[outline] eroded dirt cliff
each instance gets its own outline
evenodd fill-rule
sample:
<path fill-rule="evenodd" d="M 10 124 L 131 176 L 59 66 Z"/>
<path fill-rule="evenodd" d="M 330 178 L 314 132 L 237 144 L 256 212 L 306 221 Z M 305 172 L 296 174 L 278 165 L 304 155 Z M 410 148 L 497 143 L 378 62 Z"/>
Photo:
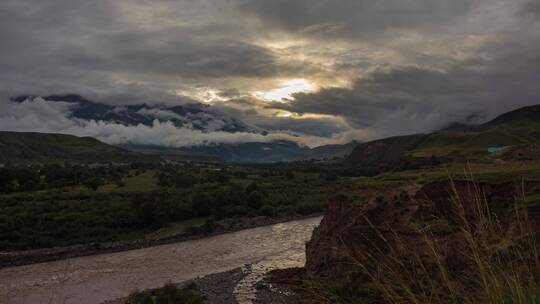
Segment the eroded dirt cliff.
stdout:
<path fill-rule="evenodd" d="M 427 260 L 427 265 L 443 262 L 458 273 L 466 271 L 468 263 L 466 253 L 467 247 L 463 226 L 473 230 L 482 228 L 486 220 L 496 221 L 501 239 L 492 241 L 499 246 L 503 240 L 519 241 L 524 231 L 520 227 L 525 221 L 532 226 L 536 232 L 540 226 L 540 207 L 524 207 L 522 197 L 537 184 L 532 182 L 496 184 L 476 183 L 465 181 L 442 181 L 428 184 L 414 190 L 404 191 L 391 197 L 380 197 L 364 205 L 356 204 L 342 195 L 329 201 L 327 211 L 320 225 L 314 232 L 311 240 L 306 246 L 306 271 L 308 278 L 350 278 L 352 273 L 361 278 L 363 273 L 373 271 L 389 258 L 407 261 L 413 259 Z M 431 260 L 434 246 L 441 261 Z M 486 219 L 486 214 L 493 218 Z"/>

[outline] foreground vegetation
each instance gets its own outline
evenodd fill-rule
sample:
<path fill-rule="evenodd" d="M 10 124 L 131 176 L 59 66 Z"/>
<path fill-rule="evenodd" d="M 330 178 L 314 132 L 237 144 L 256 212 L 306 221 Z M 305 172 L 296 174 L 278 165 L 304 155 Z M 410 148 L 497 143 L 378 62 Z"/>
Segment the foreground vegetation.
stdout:
<path fill-rule="evenodd" d="M 387 226 L 374 224 L 367 218 L 372 234 L 359 242 L 369 242 L 370 250 L 358 253 L 351 248 L 350 255 L 352 262 L 348 267 L 349 271 L 343 276 L 330 280 L 322 278 L 305 282 L 308 293 L 318 303 L 346 303 L 437 304 L 474 303 L 497 304 L 540 304 L 540 241 L 538 231 L 538 217 L 531 213 L 531 202 L 523 197 L 507 203 L 508 209 L 496 208 L 488 202 L 479 184 L 474 185 L 471 202 L 452 184 L 453 192 L 449 194 L 453 210 L 448 216 L 429 220 L 414 221 L 408 224 L 415 227 L 406 233 L 398 229 L 389 231 Z"/>
<path fill-rule="evenodd" d="M 202 298 L 195 294 L 192 290 L 188 289 L 183 289 L 176 286 L 172 284 L 168 284 L 163 287 L 158 289 L 139 292 L 135 292 L 130 295 L 125 302 L 125 304 L 202 304 L 203 302 Z"/>

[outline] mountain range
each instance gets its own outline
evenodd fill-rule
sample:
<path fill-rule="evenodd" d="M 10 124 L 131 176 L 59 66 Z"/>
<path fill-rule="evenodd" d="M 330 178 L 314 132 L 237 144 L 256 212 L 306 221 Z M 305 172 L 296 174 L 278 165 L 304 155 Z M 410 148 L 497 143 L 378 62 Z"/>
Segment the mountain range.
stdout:
<path fill-rule="evenodd" d="M 133 151 L 157 155 L 195 156 L 194 160 L 204 160 L 234 162 L 266 162 L 289 161 L 346 157 L 346 163 L 356 166 L 370 166 L 381 164 L 396 164 L 406 162 L 425 162 L 433 159 L 455 161 L 483 160 L 491 154 L 488 150 L 504 147 L 516 147 L 540 143 L 540 105 L 522 108 L 503 114 L 490 121 L 480 125 L 472 125 L 454 124 L 444 129 L 431 133 L 392 137 L 364 143 L 353 142 L 342 145 L 329 145 L 312 148 L 307 147 L 292 141 L 278 140 L 270 142 L 217 143 L 176 148 L 154 145 L 146 145 L 127 143 L 118 146 L 119 151 Z M 250 126 L 238 120 L 213 110 L 211 106 L 200 104 L 189 104 L 174 106 L 149 105 L 145 104 L 138 105 L 116 106 L 93 102 L 78 95 L 51 95 L 42 98 L 48 102 L 63 102 L 70 105 L 71 117 L 78 119 L 110 122 L 129 126 L 134 125 L 151 125 L 155 120 L 172 123 L 178 127 L 187 127 L 205 132 L 220 131 L 233 133 L 242 132 L 265 134 L 265 130 Z M 48 151 L 53 148 L 33 145 L 31 149 L 21 149 L 23 158 L 32 158 L 28 153 L 34 148 Z M 21 96 L 12 98 L 12 102 L 23 102 L 36 96 Z M 5 148 L 11 143 L 4 143 Z"/>
<path fill-rule="evenodd" d="M 152 127 L 156 121 L 172 123 L 176 128 L 186 128 L 200 131 L 204 133 L 214 132 L 235 133 L 240 132 L 256 134 L 263 136 L 268 135 L 268 131 L 245 123 L 236 118 L 224 114 L 208 105 L 199 103 L 191 103 L 173 106 L 140 104 L 136 105 L 111 105 L 92 101 L 75 94 L 40 96 L 29 95 L 19 96 L 11 98 L 12 102 L 20 103 L 37 98 L 40 98 L 49 103 L 60 103 L 67 104 L 69 109 L 68 118 L 80 120 L 112 123 L 127 126 L 135 126 L 142 125 Z M 266 142 L 218 143 L 211 142 L 201 145 L 174 147 L 126 142 L 117 146 L 121 148 L 134 151 L 164 155 L 169 157 L 173 154 L 182 155 L 205 155 L 203 159 L 209 156 L 228 162 L 265 162 L 288 161 L 342 157 L 348 155 L 358 143 L 352 142 L 342 145 L 330 145 L 311 148 L 293 141 L 279 140 Z"/>
<path fill-rule="evenodd" d="M 70 104 L 70 117 L 78 119 L 87 120 L 101 121 L 109 123 L 115 123 L 128 126 L 142 125 L 151 126 L 155 120 L 163 122 L 167 121 L 173 123 L 177 128 L 187 127 L 202 131 L 247 132 L 261 132 L 257 128 L 251 127 L 235 118 L 226 116 L 214 110 L 208 105 L 197 103 L 190 103 L 176 106 L 154 105 L 151 106 L 146 104 L 115 106 L 91 101 L 79 95 L 73 94 L 61 95 L 39 96 L 26 95 L 10 98 L 14 102 L 22 102 L 39 97 L 48 102 L 61 102 Z"/>
<path fill-rule="evenodd" d="M 119 147 L 134 151 L 149 151 L 160 154 L 166 151 L 179 151 L 193 155 L 209 155 L 217 157 L 226 162 L 248 163 L 281 162 L 285 161 L 318 160 L 336 158 L 342 158 L 350 154 L 356 146 L 358 142 L 352 142 L 342 145 L 327 145 L 311 148 L 289 141 L 275 141 L 266 143 L 254 142 L 231 144 L 219 144 L 178 148 L 171 148 L 155 146 L 131 145 L 122 145 Z"/>
<path fill-rule="evenodd" d="M 278 141 L 267 143 L 254 142 L 250 143 L 226 144 L 186 147 L 180 149 L 167 147 L 136 145 L 125 144 L 119 147 L 110 146 L 92 138 L 57 134 L 6 132 L 0 132 L 0 163 L 30 163 L 68 160 L 87 162 L 101 162 L 105 159 L 109 162 L 156 161 L 156 157 L 185 160 L 243 162 L 268 162 L 345 157 L 344 165 L 353 167 L 389 165 L 405 162 L 424 162 L 434 159 L 454 161 L 486 160 L 492 153 L 489 149 L 508 148 L 514 149 L 513 155 L 527 154 L 532 157 L 537 157 L 530 151 L 538 151 L 530 148 L 540 145 L 540 105 L 521 108 L 501 115 L 485 124 L 473 126 L 461 126 L 457 128 L 449 128 L 431 133 L 392 137 L 364 143 L 351 142 L 345 145 L 330 145 L 313 148 L 302 146 L 294 142 Z M 77 96 L 71 96 L 68 102 L 81 103 L 86 110 L 74 111 L 73 115 L 94 119 L 98 117 L 118 121 L 124 121 L 138 117 L 133 109 L 142 107 L 132 107 L 131 114 L 114 115 L 104 110 L 97 111 L 92 117 L 90 107 L 106 108 L 85 100 L 79 100 Z M 190 107 L 184 113 L 201 113 Z M 237 123 L 238 128 L 242 128 L 242 123 Z M 20 98 L 15 102 L 20 102 L 24 99 Z M 47 97 L 52 100 L 57 98 Z"/>

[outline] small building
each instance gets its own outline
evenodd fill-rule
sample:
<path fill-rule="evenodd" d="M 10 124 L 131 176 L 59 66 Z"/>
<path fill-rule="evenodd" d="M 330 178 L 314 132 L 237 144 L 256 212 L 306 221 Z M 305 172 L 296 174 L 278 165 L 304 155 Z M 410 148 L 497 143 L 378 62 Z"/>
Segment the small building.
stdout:
<path fill-rule="evenodd" d="M 493 146 L 495 147 L 490 147 L 487 149 L 488 153 L 492 154 L 504 152 L 505 151 L 511 147 L 513 146 Z"/>

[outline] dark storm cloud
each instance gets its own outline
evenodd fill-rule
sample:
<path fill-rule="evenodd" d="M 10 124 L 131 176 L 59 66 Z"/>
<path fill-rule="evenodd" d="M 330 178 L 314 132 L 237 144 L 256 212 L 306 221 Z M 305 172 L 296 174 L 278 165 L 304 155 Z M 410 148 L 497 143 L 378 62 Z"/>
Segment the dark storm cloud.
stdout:
<path fill-rule="evenodd" d="M 540 18 L 540 2 L 537 0 L 531 0 L 526 3 L 525 4 L 522 9 L 522 12 L 524 15 L 533 16 L 537 18 Z"/>
<path fill-rule="evenodd" d="M 117 104 L 148 102 L 183 103 L 204 100 L 240 119 L 262 128 L 328 136 L 341 132 L 353 139 L 353 130 L 370 137 L 431 130 L 478 113 L 478 119 L 484 119 L 497 113 L 524 105 L 540 102 L 538 60 L 540 45 L 538 34 L 540 6 L 537 0 L 271 0 L 107 0 L 93 1 L 71 0 L 2 0 L 0 7 L 0 99 L 20 94 L 77 93 L 94 100 Z M 297 93 L 289 103 L 271 103 L 260 96 L 296 78 L 327 88 L 315 93 Z M 298 118 L 295 114 L 325 114 Z M 290 118 L 274 117 L 291 114 Z"/>
<path fill-rule="evenodd" d="M 184 89 L 195 81 L 204 81 L 226 77 L 243 77 L 266 78 L 291 69 L 284 63 L 278 63 L 275 55 L 269 50 L 240 39 L 245 37 L 234 23 L 218 25 L 211 20 L 199 25 L 195 15 L 193 22 L 185 22 L 180 25 L 174 23 L 175 19 L 154 21 L 144 27 L 144 17 L 134 20 L 128 20 L 118 4 L 127 1 L 63 1 L 59 0 L 43 1 L 6 1 L 0 2 L 0 39 L 2 43 L 0 50 L 0 90 L 16 93 L 47 94 L 51 92 L 70 91 L 93 96 L 131 95 L 135 99 L 135 93 L 144 93 L 142 98 L 174 98 L 166 92 L 173 88 Z M 173 6 L 189 5 L 189 1 L 172 2 L 160 1 L 155 3 Z M 137 91 L 130 91 L 134 85 Z M 163 21 L 172 21 L 171 25 Z"/>
<path fill-rule="evenodd" d="M 287 131 L 300 134 L 305 134 L 315 136 L 330 137 L 334 134 L 347 130 L 344 126 L 340 124 L 336 120 L 320 118 L 311 118 L 301 119 L 282 117 L 266 117 L 262 118 L 257 118 L 254 122 L 260 127 L 268 130 L 279 131 Z"/>
<path fill-rule="evenodd" d="M 110 62 L 113 62 L 113 69 L 139 73 L 154 73 L 193 78 L 210 77 L 240 76 L 249 77 L 268 77 L 275 76 L 278 69 L 274 55 L 264 48 L 233 40 L 203 41 L 186 38 L 175 41 L 169 41 L 162 49 L 146 48 L 138 43 L 132 46 L 124 46 L 117 48 L 122 50 L 115 54 Z"/>
<path fill-rule="evenodd" d="M 294 112 L 334 115 L 343 117 L 356 128 L 372 128 L 383 135 L 428 131 L 442 127 L 452 122 L 470 120 L 470 114 L 481 113 L 476 122 L 494 117 L 493 115 L 525 105 L 540 103 L 540 88 L 537 84 L 540 76 L 540 67 L 539 62 L 540 47 L 528 47 L 516 43 L 517 49 L 503 53 L 493 59 L 462 61 L 445 70 L 437 70 L 415 67 L 394 68 L 382 71 L 377 71 L 364 78 L 357 80 L 352 88 L 328 88 L 316 93 L 298 93 L 287 103 L 274 103 L 272 107 Z"/>
<path fill-rule="evenodd" d="M 287 30 L 297 31 L 307 35 L 324 36 L 347 36 L 352 37 L 377 35 L 389 29 L 402 29 L 425 26 L 442 25 L 456 17 L 465 13 L 471 6 L 472 0 L 412 0 L 408 1 L 398 0 L 384 0 L 380 1 L 364 0 L 274 0 L 270 1 L 264 0 L 241 0 L 240 7 L 244 10 Z"/>

